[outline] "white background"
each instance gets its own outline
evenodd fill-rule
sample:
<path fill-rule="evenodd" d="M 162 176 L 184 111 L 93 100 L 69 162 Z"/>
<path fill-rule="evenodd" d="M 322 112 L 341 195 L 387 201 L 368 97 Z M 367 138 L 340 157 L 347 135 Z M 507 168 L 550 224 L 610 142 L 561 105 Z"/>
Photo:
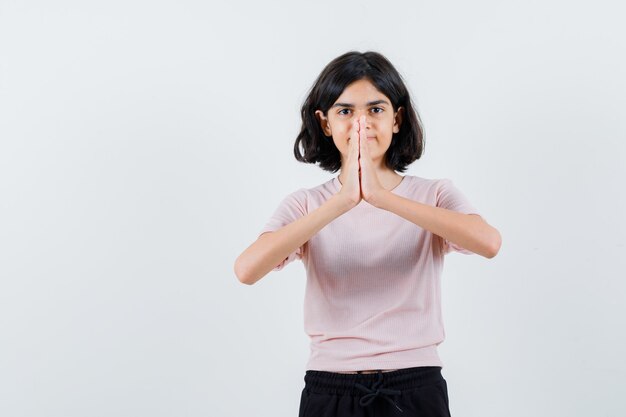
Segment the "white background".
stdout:
<path fill-rule="evenodd" d="M 61 1 L 1 1 L 0 17 L 0 415 L 60 417 L 108 416 L 296 416 L 309 349 L 301 320 L 305 272 L 299 260 L 247 287 L 233 273 L 234 259 L 252 242 L 282 198 L 299 187 L 315 187 L 334 175 L 293 159 L 293 144 L 300 127 L 300 107 L 316 76 L 331 59 L 350 50 L 381 52 L 391 60 L 406 81 L 425 126 L 426 152 L 405 174 L 451 179 L 504 237 L 501 250 L 494 259 L 456 253 L 447 254 L 443 277 L 443 309 L 447 338 L 440 347 L 453 417 L 626 416 L 625 312 L 625 185 L 626 33 L 621 2 L 523 1 L 390 2 L 372 1 L 345 2 Z"/>

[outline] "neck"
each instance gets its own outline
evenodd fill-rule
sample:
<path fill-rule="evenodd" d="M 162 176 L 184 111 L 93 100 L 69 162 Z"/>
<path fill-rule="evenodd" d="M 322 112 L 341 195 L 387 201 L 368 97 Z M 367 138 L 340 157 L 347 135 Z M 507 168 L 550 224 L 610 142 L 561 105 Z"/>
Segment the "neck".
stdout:
<path fill-rule="evenodd" d="M 395 188 L 399 184 L 403 177 L 395 172 L 395 171 L 386 167 L 376 166 L 375 171 L 376 175 L 380 182 L 383 187 L 388 190 Z M 343 184 L 345 183 L 345 175 L 342 167 L 339 177 L 339 181 Z"/>

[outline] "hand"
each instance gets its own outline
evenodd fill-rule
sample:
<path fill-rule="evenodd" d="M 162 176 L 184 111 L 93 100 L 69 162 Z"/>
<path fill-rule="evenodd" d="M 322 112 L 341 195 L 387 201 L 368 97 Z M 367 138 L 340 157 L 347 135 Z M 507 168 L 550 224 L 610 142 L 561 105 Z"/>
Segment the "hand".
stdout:
<path fill-rule="evenodd" d="M 360 186 L 359 169 L 359 125 L 358 120 L 355 120 L 352 125 L 350 132 L 350 137 L 348 141 L 348 154 L 345 169 L 346 172 L 339 195 L 347 201 L 350 208 L 355 206 L 362 200 Z"/>
<path fill-rule="evenodd" d="M 361 196 L 364 200 L 373 205 L 374 196 L 385 190 L 378 179 L 370 153 L 369 149 L 369 145 L 367 137 L 365 116 L 361 116 L 358 121 L 359 123 L 359 143 L 360 141 L 359 152 L 360 180 Z"/>

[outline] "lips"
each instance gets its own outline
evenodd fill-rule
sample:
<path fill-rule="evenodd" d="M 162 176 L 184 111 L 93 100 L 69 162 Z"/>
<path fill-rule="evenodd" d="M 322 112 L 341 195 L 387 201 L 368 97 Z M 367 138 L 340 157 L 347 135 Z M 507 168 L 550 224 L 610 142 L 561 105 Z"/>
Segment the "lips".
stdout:
<path fill-rule="evenodd" d="M 367 137 L 368 140 L 376 140 L 376 137 Z M 346 139 L 349 141 L 350 141 L 350 138 Z"/>

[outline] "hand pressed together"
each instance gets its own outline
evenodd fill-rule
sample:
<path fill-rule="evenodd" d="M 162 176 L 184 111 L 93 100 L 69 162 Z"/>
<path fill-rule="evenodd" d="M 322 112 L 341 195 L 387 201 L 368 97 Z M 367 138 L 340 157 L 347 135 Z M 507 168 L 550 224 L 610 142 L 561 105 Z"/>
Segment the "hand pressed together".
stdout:
<path fill-rule="evenodd" d="M 372 204 L 374 196 L 384 190 L 378 178 L 370 153 L 366 127 L 366 120 L 364 115 L 353 122 L 350 133 L 349 148 L 346 166 L 347 175 L 345 176 L 340 193 L 354 205 L 357 205 L 362 199 Z"/>

